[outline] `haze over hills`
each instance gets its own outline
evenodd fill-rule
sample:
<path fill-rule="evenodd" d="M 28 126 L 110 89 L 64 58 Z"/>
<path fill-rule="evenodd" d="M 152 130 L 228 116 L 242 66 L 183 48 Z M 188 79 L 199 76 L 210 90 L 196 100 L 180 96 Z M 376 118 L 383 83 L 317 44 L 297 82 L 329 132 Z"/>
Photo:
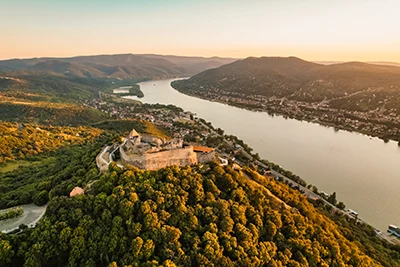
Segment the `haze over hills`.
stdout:
<path fill-rule="evenodd" d="M 146 57 L 153 58 L 162 58 L 167 60 L 185 69 L 188 73 L 195 74 L 199 73 L 205 70 L 220 67 L 221 65 L 228 64 L 238 59 L 229 58 L 213 57 L 208 58 L 200 57 L 191 57 L 171 55 L 161 55 L 147 54 Z"/>
<path fill-rule="evenodd" d="M 396 62 L 382 61 L 367 61 L 364 63 L 379 65 L 396 66 L 400 67 L 400 63 Z M 334 64 L 345 63 L 345 61 L 315 61 L 315 63 L 327 65 Z"/>
<path fill-rule="evenodd" d="M 119 55 L 106 55 L 82 56 L 67 58 L 42 58 L 20 59 L 13 59 L 0 61 L 0 71 L 6 72 L 9 71 L 41 71 L 57 73 L 73 76 L 84 77 L 113 78 L 127 79 L 130 78 L 160 78 L 192 75 L 210 68 L 214 68 L 234 61 L 234 59 L 212 57 L 214 58 L 188 57 L 153 55 L 117 54 Z"/>

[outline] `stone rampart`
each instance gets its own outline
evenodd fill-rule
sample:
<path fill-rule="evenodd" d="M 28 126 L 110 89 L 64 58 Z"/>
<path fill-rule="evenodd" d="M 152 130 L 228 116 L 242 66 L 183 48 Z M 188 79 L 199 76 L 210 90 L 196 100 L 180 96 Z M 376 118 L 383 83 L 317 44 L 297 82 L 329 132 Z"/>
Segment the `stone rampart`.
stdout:
<path fill-rule="evenodd" d="M 206 163 L 212 161 L 213 161 L 216 155 L 214 150 L 206 153 L 196 153 L 197 155 L 198 162 L 204 164 L 202 163 Z"/>
<path fill-rule="evenodd" d="M 170 150 L 160 151 L 153 153 L 146 153 L 141 155 L 133 154 L 127 154 L 122 147 L 120 150 L 121 160 L 125 163 L 135 166 L 141 169 L 151 170 L 155 170 L 163 168 L 172 165 L 176 165 L 181 167 L 198 163 L 197 156 L 193 149 L 192 145 L 187 147 Z"/>

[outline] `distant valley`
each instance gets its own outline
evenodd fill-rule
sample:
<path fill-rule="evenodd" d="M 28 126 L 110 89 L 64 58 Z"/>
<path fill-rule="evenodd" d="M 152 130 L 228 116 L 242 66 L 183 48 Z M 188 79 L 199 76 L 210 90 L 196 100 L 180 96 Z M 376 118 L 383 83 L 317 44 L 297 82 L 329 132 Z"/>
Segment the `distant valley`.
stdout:
<path fill-rule="evenodd" d="M 166 56 L 150 54 L 146 55 L 124 54 L 112 55 L 81 56 L 68 58 L 47 58 L 13 59 L 0 61 L 0 119 L 13 121 L 42 123 L 56 125 L 73 125 L 94 122 L 104 119 L 106 116 L 91 108 L 82 106 L 83 101 L 98 97 L 101 91 L 122 85 L 131 85 L 137 82 L 147 80 L 189 76 L 210 68 L 214 68 L 234 61 L 236 59 L 214 57 L 210 58 L 194 57 Z"/>
<path fill-rule="evenodd" d="M 145 55 L 127 54 L 119 54 L 117 55 L 106 55 L 82 56 L 67 58 L 43 58 L 21 59 L 13 59 L 0 61 L 0 72 L 6 72 L 13 71 L 17 73 L 36 72 L 47 72 L 69 76 L 80 77 L 86 77 L 128 79 L 155 79 L 193 75 L 210 68 L 214 68 L 235 61 L 235 59 L 214 57 L 210 58 L 193 57 L 166 56 L 149 54 Z"/>

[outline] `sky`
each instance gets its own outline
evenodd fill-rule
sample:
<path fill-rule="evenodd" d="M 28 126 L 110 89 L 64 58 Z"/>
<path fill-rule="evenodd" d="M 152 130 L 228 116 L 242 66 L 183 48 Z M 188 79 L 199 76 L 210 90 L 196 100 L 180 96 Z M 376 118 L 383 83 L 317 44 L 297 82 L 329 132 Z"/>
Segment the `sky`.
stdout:
<path fill-rule="evenodd" d="M 313 61 L 385 61 L 400 62 L 400 0 L 216 0 L 188 0 L 184 1 L 172 0 L 76 0 L 61 1 L 57 0 L 0 0 L 0 59 L 38 57 L 63 57 L 85 55 L 131 53 L 138 54 L 146 53 L 195 56 L 216 56 L 242 58 L 250 56 L 294 56 Z"/>

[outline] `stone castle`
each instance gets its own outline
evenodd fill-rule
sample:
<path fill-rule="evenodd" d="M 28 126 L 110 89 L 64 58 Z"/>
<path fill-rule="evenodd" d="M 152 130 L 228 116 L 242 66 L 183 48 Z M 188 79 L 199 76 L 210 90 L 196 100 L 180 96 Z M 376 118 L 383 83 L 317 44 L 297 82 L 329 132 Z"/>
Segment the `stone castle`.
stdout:
<path fill-rule="evenodd" d="M 128 164 L 142 169 L 151 170 L 157 170 L 171 165 L 184 166 L 212 161 L 215 157 L 215 150 L 211 148 L 199 146 L 195 146 L 184 144 L 182 139 L 176 138 L 167 141 L 157 137 L 149 135 L 140 135 L 133 129 L 127 138 L 119 148 L 120 159 L 123 164 Z"/>

